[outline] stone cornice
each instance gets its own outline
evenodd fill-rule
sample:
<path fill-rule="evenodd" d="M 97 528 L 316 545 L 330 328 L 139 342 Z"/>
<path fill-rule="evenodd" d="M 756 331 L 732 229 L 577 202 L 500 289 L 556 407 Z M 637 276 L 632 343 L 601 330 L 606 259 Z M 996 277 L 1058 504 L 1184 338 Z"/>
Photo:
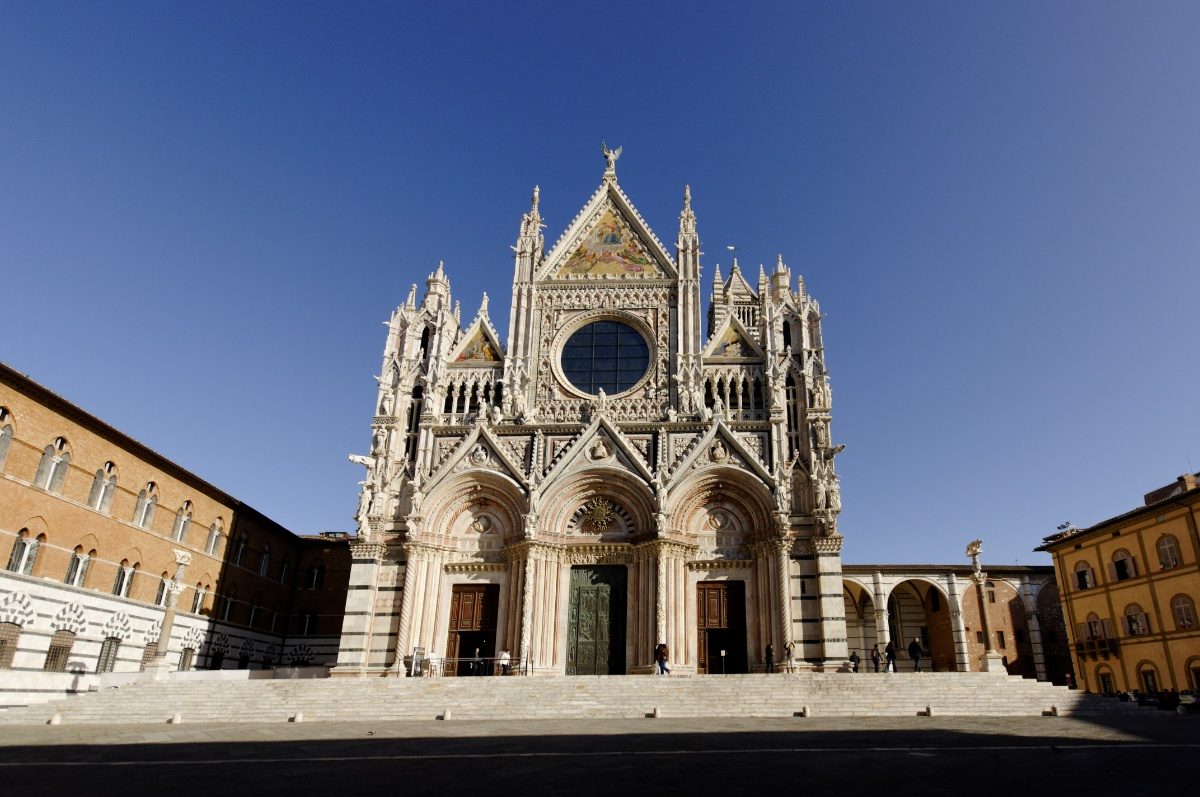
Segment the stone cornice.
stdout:
<path fill-rule="evenodd" d="M 456 562 L 445 564 L 443 569 L 447 574 L 466 573 L 502 572 L 507 570 L 507 565 L 503 563 L 483 562 Z"/>
<path fill-rule="evenodd" d="M 686 563 L 687 569 L 691 571 L 703 571 L 737 569 L 750 569 L 754 564 L 753 560 L 734 560 L 694 560 Z"/>

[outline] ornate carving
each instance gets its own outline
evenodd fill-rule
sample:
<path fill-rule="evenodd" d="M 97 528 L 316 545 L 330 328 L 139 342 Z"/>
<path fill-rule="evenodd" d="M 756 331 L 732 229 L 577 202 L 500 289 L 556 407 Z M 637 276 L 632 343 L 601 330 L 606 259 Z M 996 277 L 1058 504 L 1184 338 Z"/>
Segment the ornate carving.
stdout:
<path fill-rule="evenodd" d="M 13 592 L 0 598 L 0 622 L 10 623 L 21 626 L 27 630 L 34 625 L 35 616 L 32 602 L 28 595 L 20 592 Z"/>
<path fill-rule="evenodd" d="M 62 606 L 52 619 L 51 626 L 54 630 L 63 630 L 70 631 L 78 635 L 84 632 L 87 626 L 85 615 L 81 605 L 75 601 Z"/>

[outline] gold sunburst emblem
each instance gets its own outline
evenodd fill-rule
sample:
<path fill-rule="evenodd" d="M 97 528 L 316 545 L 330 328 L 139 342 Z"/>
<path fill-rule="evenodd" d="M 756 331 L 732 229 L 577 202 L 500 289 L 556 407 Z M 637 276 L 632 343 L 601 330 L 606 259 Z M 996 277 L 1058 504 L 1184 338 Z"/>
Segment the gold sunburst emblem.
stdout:
<path fill-rule="evenodd" d="M 615 508 L 609 499 L 599 498 L 590 502 L 585 509 L 585 516 L 595 529 L 603 531 L 611 525 L 616 516 Z"/>

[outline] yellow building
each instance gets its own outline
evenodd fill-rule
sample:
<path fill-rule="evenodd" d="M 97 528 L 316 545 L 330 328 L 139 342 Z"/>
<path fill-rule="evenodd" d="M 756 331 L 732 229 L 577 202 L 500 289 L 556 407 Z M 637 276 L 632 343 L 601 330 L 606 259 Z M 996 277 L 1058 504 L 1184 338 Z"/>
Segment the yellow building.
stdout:
<path fill-rule="evenodd" d="M 1146 495 L 1144 506 L 1085 528 L 1071 528 L 1046 538 L 1038 549 L 1052 554 L 1080 687 L 1096 692 L 1179 690 L 1200 688 L 1200 629 L 1197 625 L 1197 603 L 1200 599 L 1200 538 L 1197 527 L 1200 516 L 1200 495 L 1196 475 L 1188 475 Z"/>

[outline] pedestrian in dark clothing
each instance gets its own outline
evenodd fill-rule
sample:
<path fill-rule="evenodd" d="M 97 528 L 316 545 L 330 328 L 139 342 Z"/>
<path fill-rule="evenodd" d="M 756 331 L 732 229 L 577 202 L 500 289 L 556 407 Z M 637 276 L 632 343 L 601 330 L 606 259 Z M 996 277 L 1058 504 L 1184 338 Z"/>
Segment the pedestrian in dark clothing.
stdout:
<path fill-rule="evenodd" d="M 923 649 L 918 638 L 914 638 L 908 647 L 908 653 L 914 664 L 914 672 L 921 672 L 920 663 L 923 653 Z"/>
<path fill-rule="evenodd" d="M 896 673 L 896 650 L 894 641 L 889 641 L 885 648 L 885 657 L 886 661 L 885 672 Z"/>
<path fill-rule="evenodd" d="M 665 642 L 660 642 L 655 649 L 655 659 L 658 666 L 658 674 L 663 675 L 669 675 L 671 670 L 667 667 L 668 657 L 668 647 Z"/>
<path fill-rule="evenodd" d="M 858 673 L 859 669 L 860 658 L 856 651 L 852 651 L 850 655 L 849 659 L 851 666 L 852 672 Z"/>
<path fill-rule="evenodd" d="M 766 661 L 765 661 L 767 673 L 772 673 L 775 671 L 774 664 L 774 653 L 772 644 L 768 643 L 766 647 L 765 654 Z"/>
<path fill-rule="evenodd" d="M 881 662 L 883 657 L 878 647 L 878 643 L 874 643 L 871 653 L 871 658 L 875 673 L 879 673 Z"/>

